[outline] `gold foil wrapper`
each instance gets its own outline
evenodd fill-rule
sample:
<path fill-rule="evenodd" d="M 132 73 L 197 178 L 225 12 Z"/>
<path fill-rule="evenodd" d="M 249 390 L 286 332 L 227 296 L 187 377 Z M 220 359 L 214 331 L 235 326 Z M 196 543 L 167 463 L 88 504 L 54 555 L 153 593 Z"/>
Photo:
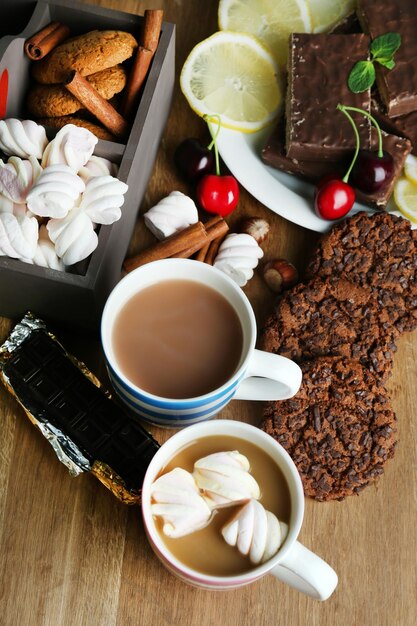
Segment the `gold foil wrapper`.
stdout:
<path fill-rule="evenodd" d="M 86 365 L 67 352 L 60 342 L 47 328 L 44 322 L 28 312 L 20 323 L 16 325 L 0 348 L 0 380 L 23 408 L 29 419 L 42 433 L 52 446 L 58 458 L 67 468 L 73 477 L 90 470 L 118 499 L 127 504 L 140 504 L 141 485 L 146 466 L 160 445 L 133 418 L 112 401 L 109 393 Z M 55 356 L 61 365 L 69 363 L 78 371 L 73 373 L 77 384 L 82 386 L 85 398 L 78 396 L 66 380 L 59 381 L 59 374 L 53 366 Z M 78 412 L 77 399 L 81 406 L 81 417 L 60 414 L 59 407 L 73 406 L 74 414 Z M 89 412 L 88 406 L 92 397 L 94 409 Z M 86 438 L 85 433 L 90 430 L 95 434 Z M 107 424 L 100 420 L 100 414 L 107 420 Z M 132 447 L 132 441 L 137 442 L 137 448 Z M 77 432 L 77 419 L 81 424 Z M 85 384 L 84 379 L 88 380 L 91 386 Z M 51 378 L 50 369 L 54 370 Z M 29 381 L 36 380 L 36 385 Z"/>

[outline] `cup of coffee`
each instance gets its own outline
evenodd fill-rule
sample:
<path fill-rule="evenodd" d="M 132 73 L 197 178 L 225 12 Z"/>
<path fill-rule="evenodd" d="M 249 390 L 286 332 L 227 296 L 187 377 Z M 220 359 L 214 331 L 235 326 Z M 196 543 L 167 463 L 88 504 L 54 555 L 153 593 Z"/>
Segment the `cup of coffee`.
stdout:
<path fill-rule="evenodd" d="M 186 583 L 208 589 L 231 589 L 246 585 L 269 573 L 309 596 L 322 600 L 327 599 L 335 589 L 338 579 L 333 569 L 323 560 L 297 541 L 304 515 L 304 495 L 300 476 L 292 460 L 284 448 L 270 436 L 256 427 L 238 421 L 215 419 L 179 431 L 163 444 L 151 461 L 146 473 L 142 490 L 142 510 L 145 532 L 155 553 L 168 570 Z M 274 554 L 264 562 L 254 564 L 248 555 L 241 554 L 236 545 L 229 545 L 222 534 L 222 529 L 235 514 L 236 505 L 225 506 L 218 498 L 219 506 L 214 505 L 212 518 L 203 528 L 182 536 L 167 536 L 161 518 L 155 514 L 154 501 L 160 490 L 154 481 L 179 467 L 193 476 L 200 463 L 197 459 L 226 451 L 237 451 L 249 460 L 249 472 L 259 485 L 259 501 L 265 509 L 274 514 L 285 530 Z M 202 493 L 210 494 L 210 483 L 218 494 L 232 491 L 231 479 L 235 477 L 237 470 L 233 468 L 225 480 L 225 489 L 221 493 L 222 473 L 220 457 L 215 456 L 213 482 L 209 481 L 209 463 L 204 463 Z M 165 500 L 174 502 L 179 491 L 175 489 L 175 496 L 169 493 Z M 248 525 L 243 530 L 243 542 L 250 531 Z M 254 534 L 251 540 L 261 542 Z M 242 510 L 242 502 L 237 505 Z"/>
<path fill-rule="evenodd" d="M 255 349 L 256 325 L 254 313 L 245 294 L 227 275 L 209 265 L 186 259 L 166 259 L 147 264 L 133 271 L 121 280 L 110 294 L 103 311 L 101 329 L 102 344 L 112 385 L 119 396 L 141 419 L 160 426 L 181 427 L 203 421 L 217 414 L 232 398 L 252 400 L 277 400 L 290 398 L 299 390 L 302 374 L 298 365 L 286 358 Z"/>

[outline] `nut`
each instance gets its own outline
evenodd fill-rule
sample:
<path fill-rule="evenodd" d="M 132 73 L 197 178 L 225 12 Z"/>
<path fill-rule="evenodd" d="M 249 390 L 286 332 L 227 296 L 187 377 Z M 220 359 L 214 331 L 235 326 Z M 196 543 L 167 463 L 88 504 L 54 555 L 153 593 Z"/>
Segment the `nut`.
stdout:
<path fill-rule="evenodd" d="M 285 259 L 275 259 L 268 262 L 264 265 L 263 272 L 264 280 L 272 291 L 278 293 L 295 285 L 298 281 L 298 272 L 295 266 Z"/>
<path fill-rule="evenodd" d="M 260 217 L 255 216 L 243 219 L 239 226 L 239 233 L 245 233 L 253 237 L 260 246 L 265 240 L 269 232 L 270 228 L 269 223 L 264 219 Z"/>

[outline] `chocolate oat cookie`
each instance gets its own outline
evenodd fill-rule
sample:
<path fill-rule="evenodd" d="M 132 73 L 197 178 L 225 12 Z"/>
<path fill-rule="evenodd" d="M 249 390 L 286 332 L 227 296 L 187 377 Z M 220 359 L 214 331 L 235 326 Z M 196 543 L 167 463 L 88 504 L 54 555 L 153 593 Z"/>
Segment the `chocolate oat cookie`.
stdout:
<path fill-rule="evenodd" d="M 305 284 L 300 284 L 283 294 L 275 310 L 268 319 L 262 333 L 261 348 L 287 357 L 298 362 L 320 356 L 343 356 L 357 359 L 381 380 L 385 381 L 391 372 L 393 354 L 396 350 L 395 339 L 400 335 L 392 324 L 386 311 L 381 311 L 370 290 L 335 276 L 326 279 L 316 278 Z"/>
<path fill-rule="evenodd" d="M 361 212 L 334 226 L 332 230 L 321 238 L 314 252 L 306 272 L 310 277 L 318 275 L 324 277 L 337 275 L 343 276 L 352 282 L 371 289 L 380 306 L 380 311 L 385 310 L 400 332 L 413 330 L 417 325 L 417 230 L 411 230 L 410 224 L 407 220 L 385 212 L 370 214 Z"/>
<path fill-rule="evenodd" d="M 386 461 L 394 455 L 397 439 L 396 417 L 391 407 L 388 394 L 376 381 L 374 376 L 355 360 L 333 357 L 322 357 L 301 364 L 303 381 L 299 392 L 290 400 L 267 403 L 264 413 L 264 419 L 260 427 L 278 441 L 290 454 L 300 473 L 306 495 L 320 501 L 344 499 L 348 495 L 357 494 L 381 475 Z"/>

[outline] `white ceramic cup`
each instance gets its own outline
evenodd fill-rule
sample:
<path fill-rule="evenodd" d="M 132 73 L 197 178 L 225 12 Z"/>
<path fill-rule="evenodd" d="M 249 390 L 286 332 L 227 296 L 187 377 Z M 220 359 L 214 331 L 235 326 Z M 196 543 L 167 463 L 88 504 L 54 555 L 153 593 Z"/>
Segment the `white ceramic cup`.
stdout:
<path fill-rule="evenodd" d="M 255 349 L 257 333 L 255 317 L 249 301 L 240 287 L 221 271 L 207 264 L 187 259 L 167 259 L 147 264 L 131 272 L 116 285 L 109 297 L 103 310 L 101 329 L 101 339 L 110 379 L 117 394 L 141 419 L 160 426 L 177 427 L 186 426 L 206 420 L 217 414 L 232 398 L 250 400 L 282 400 L 292 397 L 298 390 L 301 383 L 302 374 L 298 365 L 287 358 Z M 158 397 L 139 388 L 128 379 L 120 368 L 115 356 L 112 340 L 114 324 L 121 309 L 127 301 L 144 288 L 166 280 L 182 280 L 196 281 L 212 288 L 222 294 L 234 308 L 240 320 L 243 331 L 243 347 L 240 361 L 235 373 L 220 387 L 196 398 L 176 399 Z"/>
<path fill-rule="evenodd" d="M 325 561 L 298 542 L 297 538 L 302 525 L 304 513 L 304 495 L 301 479 L 296 467 L 285 449 L 270 436 L 256 427 L 238 421 L 217 419 L 212 421 L 194 425 L 178 432 L 162 445 L 151 461 L 145 476 L 142 491 L 142 512 L 145 530 L 151 546 L 156 554 L 169 571 L 188 584 L 208 589 L 220 590 L 231 589 L 246 585 L 269 573 L 300 591 L 316 599 L 325 600 L 333 593 L 338 581 L 337 574 Z M 219 435 L 237 437 L 248 441 L 264 450 L 277 463 L 287 482 L 290 494 L 291 508 L 288 534 L 278 552 L 268 561 L 242 574 L 230 576 L 213 576 L 204 574 L 185 565 L 174 556 L 166 546 L 157 529 L 151 509 L 151 486 L 167 463 L 186 445 L 205 437 Z"/>

